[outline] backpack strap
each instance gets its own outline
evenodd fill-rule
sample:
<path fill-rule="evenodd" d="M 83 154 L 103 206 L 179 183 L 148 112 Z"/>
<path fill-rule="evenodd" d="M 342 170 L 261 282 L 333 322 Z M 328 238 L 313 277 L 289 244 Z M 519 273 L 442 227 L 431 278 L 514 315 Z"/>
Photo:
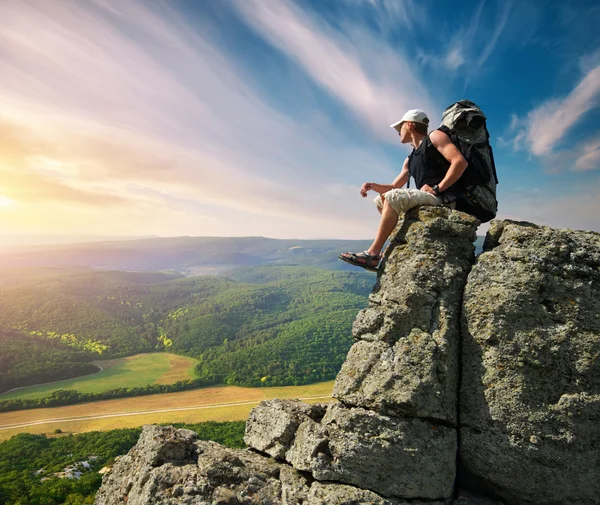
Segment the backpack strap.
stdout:
<path fill-rule="evenodd" d="M 406 187 L 408 190 L 410 187 L 410 181 L 411 175 L 410 166 L 413 155 L 415 150 L 413 148 L 413 150 L 410 155 L 409 153 L 408 160 L 409 176 Z"/>
<path fill-rule="evenodd" d="M 495 162 L 492 147 L 491 149 L 491 144 L 489 144 L 489 140 L 490 136 L 486 125 L 485 129 L 487 137 L 487 141 L 489 146 L 489 152 L 493 171 L 494 179 L 497 186 L 499 183 L 497 175 Z"/>

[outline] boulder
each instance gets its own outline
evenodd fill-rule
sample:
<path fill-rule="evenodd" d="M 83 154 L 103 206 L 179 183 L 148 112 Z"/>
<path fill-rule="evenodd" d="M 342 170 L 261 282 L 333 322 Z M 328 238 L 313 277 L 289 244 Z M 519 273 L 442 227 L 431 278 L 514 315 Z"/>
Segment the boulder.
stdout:
<path fill-rule="evenodd" d="M 358 408 L 349 408 L 331 403 L 320 423 L 308 419 L 299 426 L 293 443 L 285 458 L 297 470 L 308 472 L 318 481 L 332 481 L 349 484 L 387 496 L 402 498 L 421 498 L 434 499 L 447 498 L 452 495 L 455 476 L 456 444 L 456 429 L 417 419 L 400 419 L 382 416 L 372 411 Z"/>
<path fill-rule="evenodd" d="M 346 485 L 315 482 L 310 489 L 307 500 L 303 505 L 444 505 L 448 502 L 442 501 L 435 501 L 413 500 L 408 501 L 382 497 L 370 491 Z"/>
<path fill-rule="evenodd" d="M 139 442 L 128 454 L 117 461 L 110 474 L 106 475 L 94 501 L 94 505 L 182 505 L 429 505 L 446 505 L 440 501 L 406 501 L 387 498 L 370 491 L 348 485 L 316 482 L 287 465 L 251 451 L 228 449 L 216 443 L 198 440 L 194 432 L 168 427 L 144 426 Z"/>
<path fill-rule="evenodd" d="M 325 411 L 323 406 L 316 404 L 312 405 L 299 401 L 274 399 L 261 402 L 259 406 L 252 410 L 247 421 L 244 440 L 247 445 L 257 450 L 265 453 L 279 460 L 283 460 L 298 427 L 302 422 L 309 419 L 320 420 L 323 416 Z"/>
<path fill-rule="evenodd" d="M 145 426 L 138 442 L 128 454 L 117 461 L 110 474 L 105 477 L 102 485 L 95 498 L 95 505 L 160 505 L 191 504 L 202 505 L 217 504 L 221 505 L 247 503 L 281 503 L 281 482 L 279 478 L 281 465 L 272 460 L 251 452 L 227 449 L 217 443 L 198 440 L 196 434 L 188 430 L 179 430 L 171 427 Z"/>
<path fill-rule="evenodd" d="M 463 485 L 484 491 L 516 505 L 600 504 L 600 331 L 600 233 L 552 229 L 531 224 L 505 221 L 492 224 L 482 253 L 469 276 L 465 291 L 463 311 L 464 321 L 461 394 L 460 477 Z"/>
<path fill-rule="evenodd" d="M 358 314 L 353 327 L 353 333 L 356 341 L 336 379 L 333 396 L 347 405 L 371 409 L 385 415 L 432 419 L 456 426 L 459 364 L 460 314 L 463 289 L 474 258 L 475 231 L 479 222 L 471 216 L 442 207 L 423 207 L 410 210 L 399 222 L 397 232 L 385 254 L 380 275 L 369 300 L 369 306 Z"/>

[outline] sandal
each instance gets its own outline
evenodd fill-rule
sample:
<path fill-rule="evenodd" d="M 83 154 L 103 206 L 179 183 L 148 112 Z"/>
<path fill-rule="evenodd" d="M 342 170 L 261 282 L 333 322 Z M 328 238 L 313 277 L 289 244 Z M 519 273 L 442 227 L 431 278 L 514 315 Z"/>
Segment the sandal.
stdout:
<path fill-rule="evenodd" d="M 338 258 L 348 263 L 365 269 L 373 272 L 377 272 L 378 270 L 379 261 L 381 260 L 381 255 L 371 255 L 366 251 L 359 253 L 353 253 L 349 252 L 340 254 Z"/>

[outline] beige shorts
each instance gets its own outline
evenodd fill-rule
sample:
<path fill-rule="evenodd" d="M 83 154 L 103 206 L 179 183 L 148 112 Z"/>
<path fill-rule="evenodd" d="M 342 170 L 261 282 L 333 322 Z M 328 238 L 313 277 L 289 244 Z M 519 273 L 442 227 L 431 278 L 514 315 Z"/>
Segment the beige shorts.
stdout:
<path fill-rule="evenodd" d="M 410 209 L 417 206 L 426 205 L 435 206 L 442 205 L 442 199 L 427 192 L 415 189 L 393 189 L 383 194 L 384 198 L 388 201 L 392 208 L 400 215 L 404 214 Z M 383 209 L 383 202 L 380 194 L 373 201 L 380 211 Z"/>

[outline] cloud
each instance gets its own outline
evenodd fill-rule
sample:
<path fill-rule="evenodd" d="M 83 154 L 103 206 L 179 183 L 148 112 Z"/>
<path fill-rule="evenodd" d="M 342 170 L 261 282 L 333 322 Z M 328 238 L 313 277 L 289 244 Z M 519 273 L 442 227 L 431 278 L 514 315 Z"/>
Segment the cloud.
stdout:
<path fill-rule="evenodd" d="M 445 54 L 441 56 L 432 55 L 427 53 L 420 48 L 417 52 L 417 60 L 424 64 L 434 67 L 443 68 L 454 73 L 467 62 L 462 46 L 462 42 L 452 46 L 451 46 Z"/>
<path fill-rule="evenodd" d="M 356 12 L 352 12 L 352 15 L 362 16 L 366 13 L 372 16 L 375 23 L 382 32 L 386 33 L 409 30 L 413 32 L 416 27 L 422 27 L 424 23 L 425 15 L 422 5 L 414 0 L 344 0 L 346 6 L 360 9 Z"/>
<path fill-rule="evenodd" d="M 600 137 L 592 135 L 580 136 L 574 143 L 570 140 L 573 129 L 580 125 L 585 118 L 600 105 L 600 63 L 599 56 L 600 52 L 596 51 L 580 57 L 579 67 L 583 72 L 575 87 L 565 96 L 548 99 L 520 118 L 516 114 L 511 114 L 511 121 L 506 131 L 500 138 L 499 145 L 510 146 L 516 151 L 525 149 L 538 158 L 547 173 L 559 173 L 566 169 L 583 172 L 600 168 Z"/>
<path fill-rule="evenodd" d="M 424 13 L 422 7 L 416 2 L 412 0 L 368 0 L 375 10 L 377 15 L 376 18 L 380 27 L 385 31 L 391 31 L 396 30 L 400 27 L 414 31 L 415 26 L 420 27 L 424 18 Z"/>
<path fill-rule="evenodd" d="M 465 64 L 465 58 L 460 48 L 454 47 L 447 53 L 443 61 L 445 67 L 451 70 L 456 70 L 461 66 Z"/>
<path fill-rule="evenodd" d="M 548 100 L 532 110 L 522 119 L 513 114 L 507 131 L 501 138 L 501 146 L 512 146 L 515 151 L 526 149 L 539 158 L 547 173 L 558 173 L 566 169 L 574 171 L 587 171 L 600 168 L 600 141 L 598 136 L 589 136 L 579 139 L 575 144 L 567 142 L 572 129 L 581 123 L 588 113 L 597 108 L 600 103 L 600 64 L 586 72 L 572 91 L 562 98 L 555 98 Z"/>
<path fill-rule="evenodd" d="M 369 32 L 358 26 L 347 26 L 344 34 L 336 31 L 322 20 L 312 16 L 289 1 L 266 2 L 259 0 L 247 0 L 234 2 L 243 19 L 263 37 L 302 68 L 311 79 L 344 105 L 363 121 L 383 140 L 390 142 L 397 140 L 389 135 L 389 126 L 406 110 L 417 106 L 426 110 L 432 115 L 439 113 L 439 107 L 434 106 L 420 78 L 400 50 L 375 39 Z"/>
<path fill-rule="evenodd" d="M 598 100 L 600 93 L 600 65 L 588 72 L 574 89 L 563 99 L 555 99 L 547 101 L 529 113 L 527 117 L 528 128 L 527 139 L 533 153 L 539 155 L 550 154 L 556 145 L 564 138 L 571 128 L 577 124 L 587 112 L 599 106 Z"/>
<path fill-rule="evenodd" d="M 493 52 L 504 29 L 508 20 L 509 14 L 513 6 L 513 2 L 511 1 L 500 2 L 501 13 L 497 17 L 497 22 L 491 37 L 489 39 L 477 61 L 479 67 L 483 66 Z"/>
<path fill-rule="evenodd" d="M 579 171 L 586 171 L 596 169 L 600 169 L 600 136 L 598 136 L 590 141 L 582 142 L 579 148 L 579 155 L 574 164 L 574 170 Z"/>
<path fill-rule="evenodd" d="M 369 236 L 378 222 L 363 211 L 369 206 L 359 198 L 356 185 L 362 183 L 366 168 L 392 180 L 396 167 L 367 140 L 349 139 L 322 114 L 309 115 L 308 121 L 292 117 L 269 105 L 253 85 L 254 78 L 208 37 L 207 30 L 193 29 L 170 5 L 132 2 L 97 2 L 14 2 L 3 6 L 3 22 L 0 28 L 0 46 L 6 49 L 0 62 L 0 108 L 2 112 L 0 160 L 2 174 L 1 193 L 19 203 L 19 213 L 3 214 L 0 226 L 9 229 L 39 229 L 41 215 L 59 232 L 96 230 L 108 233 L 201 234 L 208 235 L 257 234 L 281 236 Z M 385 121 L 386 135 L 396 141 Z M 365 76 L 364 87 L 373 86 Z"/>
<path fill-rule="evenodd" d="M 539 159 L 543 168 L 547 174 L 559 174 L 567 170 L 574 172 L 587 172 L 600 169 L 600 136 L 596 134 L 595 136 L 588 136 L 574 143 L 567 148 L 558 150 L 542 156 Z"/>
<path fill-rule="evenodd" d="M 485 1 L 481 1 L 474 10 L 467 24 L 458 28 L 454 33 L 448 34 L 444 33 L 442 39 L 442 45 L 446 50 L 439 53 L 427 52 L 420 48 L 417 54 L 417 58 L 422 63 L 435 68 L 440 68 L 455 73 L 461 70 L 469 79 L 482 68 L 495 50 L 505 29 L 514 5 L 512 1 L 498 3 L 498 13 L 493 18 L 493 24 L 483 17 Z M 487 41 L 483 45 L 481 41 Z"/>

